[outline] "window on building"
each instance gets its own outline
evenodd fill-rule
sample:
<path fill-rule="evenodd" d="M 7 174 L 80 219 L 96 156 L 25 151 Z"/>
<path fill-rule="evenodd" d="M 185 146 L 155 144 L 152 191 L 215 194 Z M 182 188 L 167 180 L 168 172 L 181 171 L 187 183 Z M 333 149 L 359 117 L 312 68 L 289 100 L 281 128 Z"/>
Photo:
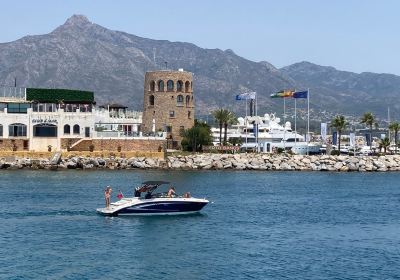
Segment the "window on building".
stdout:
<path fill-rule="evenodd" d="M 185 84 L 185 92 L 189 92 L 190 90 L 190 83 L 188 80 Z"/>
<path fill-rule="evenodd" d="M 167 91 L 173 91 L 174 89 L 174 82 L 172 80 L 168 80 L 167 83 Z"/>
<path fill-rule="evenodd" d="M 166 126 L 166 131 L 167 133 L 171 133 L 172 131 L 172 126 L 168 125 L 170 126 Z"/>
<path fill-rule="evenodd" d="M 23 140 L 23 149 L 25 150 L 29 150 L 29 140 Z"/>
<path fill-rule="evenodd" d="M 184 102 L 183 97 L 182 95 L 178 95 L 177 98 L 177 106 L 183 106 L 183 100 Z"/>
<path fill-rule="evenodd" d="M 190 97 L 188 94 L 186 97 L 186 107 L 189 107 L 190 103 Z"/>
<path fill-rule="evenodd" d="M 7 108 L 7 103 L 0 103 L 0 111 L 3 112 L 4 112 L 4 109 Z"/>
<path fill-rule="evenodd" d="M 169 117 L 171 118 L 175 117 L 175 111 L 169 111 Z"/>
<path fill-rule="evenodd" d="M 0 125 L 0 137 L 3 137 L 3 127 L 4 126 Z"/>
<path fill-rule="evenodd" d="M 57 137 L 57 127 L 56 125 L 48 124 L 39 124 L 33 126 L 33 136 L 36 137 Z"/>
<path fill-rule="evenodd" d="M 150 95 L 149 98 L 149 104 L 150 106 L 154 106 L 154 95 Z"/>
<path fill-rule="evenodd" d="M 64 124 L 64 134 L 70 134 L 70 125 L 66 124 L 65 126 Z"/>
<path fill-rule="evenodd" d="M 55 112 L 56 110 L 56 104 L 52 103 L 48 104 L 44 104 L 46 105 L 45 107 L 45 111 L 48 112 Z"/>
<path fill-rule="evenodd" d="M 178 92 L 182 92 L 183 90 L 183 83 L 180 79 L 177 83 L 177 90 Z"/>
<path fill-rule="evenodd" d="M 76 124 L 76 125 L 73 126 L 73 134 L 80 134 L 80 126 Z"/>
<path fill-rule="evenodd" d="M 7 112 L 10 113 L 22 113 L 26 114 L 27 113 L 27 109 L 30 108 L 30 104 L 28 103 L 8 103 L 7 106 Z"/>
<path fill-rule="evenodd" d="M 155 81 L 151 81 L 150 84 L 150 91 L 154 92 L 155 90 Z"/>
<path fill-rule="evenodd" d="M 159 80 L 158 83 L 158 91 L 164 91 L 164 82 L 161 80 Z"/>
<path fill-rule="evenodd" d="M 27 126 L 23 124 L 19 123 L 15 123 L 10 125 L 9 126 L 9 136 L 12 137 L 26 137 L 27 133 Z"/>
<path fill-rule="evenodd" d="M 188 119 L 192 118 L 191 117 L 191 111 L 188 111 Z"/>

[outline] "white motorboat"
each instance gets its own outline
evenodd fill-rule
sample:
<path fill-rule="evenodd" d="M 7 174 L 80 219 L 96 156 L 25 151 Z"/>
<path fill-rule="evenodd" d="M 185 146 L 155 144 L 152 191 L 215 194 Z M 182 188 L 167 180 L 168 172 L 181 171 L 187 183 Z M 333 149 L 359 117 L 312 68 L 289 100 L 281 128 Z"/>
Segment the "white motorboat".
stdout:
<path fill-rule="evenodd" d="M 166 215 L 187 214 L 199 212 L 203 207 L 209 203 L 209 201 L 205 199 L 195 198 L 188 195 L 184 196 L 168 196 L 166 192 L 160 193 L 153 193 L 158 187 L 165 184 L 169 184 L 168 182 L 160 181 L 148 181 L 143 183 L 140 187 L 136 188 L 134 197 L 127 198 L 123 198 L 116 202 L 111 203 L 108 208 L 99 208 L 95 210 L 100 214 L 109 216 L 128 215 Z M 146 193 L 143 198 L 142 193 Z"/>

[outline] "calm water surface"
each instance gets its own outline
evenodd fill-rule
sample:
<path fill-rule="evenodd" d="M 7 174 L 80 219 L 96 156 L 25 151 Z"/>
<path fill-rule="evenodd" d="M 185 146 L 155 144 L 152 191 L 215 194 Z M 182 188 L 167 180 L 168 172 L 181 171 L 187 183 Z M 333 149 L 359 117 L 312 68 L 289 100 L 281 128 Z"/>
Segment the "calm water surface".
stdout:
<path fill-rule="evenodd" d="M 7 279 L 372 279 L 395 279 L 400 276 L 400 173 L 351 173 L 345 174 L 314 172 L 177 172 L 155 171 L 0 171 L 0 279 Z M 132 195 L 134 185 L 148 179 L 155 180 L 160 179 L 173 181 L 179 192 L 189 191 L 197 197 L 208 197 L 214 203 L 205 207 L 200 215 L 156 217 L 104 217 L 96 215 L 95 208 L 103 205 L 103 190 L 106 183 L 114 186 L 114 200 L 119 187 L 125 195 Z"/>

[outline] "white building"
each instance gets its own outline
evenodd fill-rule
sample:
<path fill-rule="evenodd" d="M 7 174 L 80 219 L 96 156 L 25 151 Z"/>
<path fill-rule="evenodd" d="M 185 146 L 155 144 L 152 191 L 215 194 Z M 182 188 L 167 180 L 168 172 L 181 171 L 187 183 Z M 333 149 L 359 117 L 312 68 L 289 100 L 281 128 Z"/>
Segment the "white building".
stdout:
<path fill-rule="evenodd" d="M 99 108 L 95 107 L 94 96 L 93 92 L 86 91 L 59 89 L 13 88 L 1 88 L 0 93 L 0 149 L 5 150 L 11 146 L 15 150 L 45 151 L 50 150 L 54 151 L 72 146 L 82 139 L 104 138 L 108 139 L 124 137 L 135 138 L 141 138 L 140 127 L 142 121 L 140 112 L 131 112 L 123 108 L 108 107 Z"/>

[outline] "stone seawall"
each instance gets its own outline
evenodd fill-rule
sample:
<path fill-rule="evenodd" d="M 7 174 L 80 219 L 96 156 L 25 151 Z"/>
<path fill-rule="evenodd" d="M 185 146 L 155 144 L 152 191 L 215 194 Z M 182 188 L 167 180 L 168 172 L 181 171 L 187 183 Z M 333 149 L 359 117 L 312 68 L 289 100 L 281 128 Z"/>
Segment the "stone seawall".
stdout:
<path fill-rule="evenodd" d="M 159 169 L 182 170 L 244 170 L 283 171 L 329 171 L 342 172 L 357 171 L 361 172 L 374 171 L 400 171 L 400 155 L 372 156 L 333 156 L 321 155 L 315 156 L 251 154 L 195 154 L 184 156 L 170 156 L 165 160 L 157 158 L 139 157 L 124 158 L 118 157 L 94 157 L 72 156 L 62 159 L 58 165 L 51 165 L 50 160 L 46 158 L 39 159 L 0 157 L 0 169 L 22 169 L 26 168 L 31 169 Z"/>

